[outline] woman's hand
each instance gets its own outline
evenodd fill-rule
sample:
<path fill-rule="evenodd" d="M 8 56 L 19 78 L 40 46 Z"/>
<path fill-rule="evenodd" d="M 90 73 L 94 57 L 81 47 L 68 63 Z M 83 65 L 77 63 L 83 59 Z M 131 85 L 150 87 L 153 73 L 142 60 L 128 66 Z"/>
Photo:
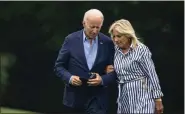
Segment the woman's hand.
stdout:
<path fill-rule="evenodd" d="M 107 65 L 107 66 L 105 70 L 106 73 L 109 73 L 114 71 L 114 69 L 113 65 Z"/>
<path fill-rule="evenodd" d="M 164 109 L 162 102 L 162 100 L 160 99 L 155 99 L 155 114 L 162 114 Z"/>

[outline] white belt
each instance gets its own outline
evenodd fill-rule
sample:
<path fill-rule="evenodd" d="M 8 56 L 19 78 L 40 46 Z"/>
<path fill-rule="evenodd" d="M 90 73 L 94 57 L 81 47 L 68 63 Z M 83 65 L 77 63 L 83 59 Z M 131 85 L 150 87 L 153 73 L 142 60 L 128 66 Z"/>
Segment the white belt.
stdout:
<path fill-rule="evenodd" d="M 135 81 L 140 80 L 146 78 L 144 76 L 131 80 L 122 82 L 118 82 L 118 89 L 119 93 L 118 91 L 118 97 L 117 101 L 118 103 L 121 93 L 121 85 L 124 84 Z"/>

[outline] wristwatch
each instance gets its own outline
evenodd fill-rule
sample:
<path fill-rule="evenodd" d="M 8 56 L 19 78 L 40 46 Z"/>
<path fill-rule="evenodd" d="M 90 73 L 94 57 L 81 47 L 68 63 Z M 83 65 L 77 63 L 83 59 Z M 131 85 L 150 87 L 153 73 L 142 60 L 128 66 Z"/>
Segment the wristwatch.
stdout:
<path fill-rule="evenodd" d="M 156 98 L 155 101 L 162 101 L 162 99 L 160 98 Z"/>

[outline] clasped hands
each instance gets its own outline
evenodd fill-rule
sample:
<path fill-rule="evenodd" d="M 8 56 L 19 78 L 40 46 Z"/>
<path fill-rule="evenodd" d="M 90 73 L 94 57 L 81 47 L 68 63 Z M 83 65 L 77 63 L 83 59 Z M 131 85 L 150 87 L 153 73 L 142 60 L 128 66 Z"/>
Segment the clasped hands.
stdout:
<path fill-rule="evenodd" d="M 88 79 L 87 84 L 90 86 L 97 86 L 101 84 L 102 80 L 102 79 L 98 73 L 93 73 L 97 76 L 93 79 Z M 80 77 L 75 75 L 74 74 L 71 78 L 71 84 L 74 86 L 81 86 L 82 84 L 82 80 L 80 80 Z"/>
<path fill-rule="evenodd" d="M 101 84 L 102 80 L 101 76 L 97 73 L 93 73 L 96 74 L 96 78 L 92 79 L 88 79 L 87 84 L 90 86 L 97 86 Z M 81 81 L 79 76 L 73 75 L 71 78 L 71 84 L 74 86 L 81 86 L 82 85 L 82 81 Z M 107 67 L 105 69 L 105 73 L 109 73 L 113 71 L 114 71 L 113 65 L 107 65 Z"/>

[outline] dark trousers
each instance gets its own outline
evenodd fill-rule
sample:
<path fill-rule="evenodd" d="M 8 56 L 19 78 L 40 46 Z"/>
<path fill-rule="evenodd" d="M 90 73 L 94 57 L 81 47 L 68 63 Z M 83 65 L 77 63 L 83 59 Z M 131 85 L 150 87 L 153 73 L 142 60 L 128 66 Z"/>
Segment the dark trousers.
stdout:
<path fill-rule="evenodd" d="M 76 108 L 72 108 L 65 106 L 65 111 L 66 109 L 65 113 L 67 114 L 71 113 L 69 114 L 107 114 L 106 111 L 106 109 L 101 106 L 99 102 L 98 104 L 98 99 L 95 97 L 93 98 L 89 100 L 88 100 L 83 109 Z"/>
<path fill-rule="evenodd" d="M 63 113 L 66 114 L 85 114 L 83 109 L 75 108 L 73 108 L 63 105 L 64 109 Z"/>

